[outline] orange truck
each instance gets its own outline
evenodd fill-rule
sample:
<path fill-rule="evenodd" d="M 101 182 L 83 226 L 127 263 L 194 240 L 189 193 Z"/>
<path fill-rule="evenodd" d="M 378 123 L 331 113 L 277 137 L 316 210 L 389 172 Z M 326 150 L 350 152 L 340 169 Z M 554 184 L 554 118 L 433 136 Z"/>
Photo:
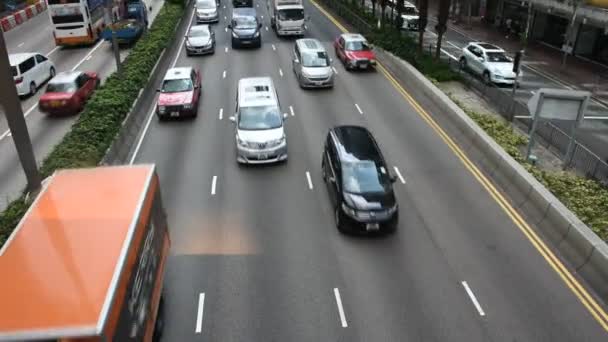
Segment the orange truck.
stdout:
<path fill-rule="evenodd" d="M 162 302 L 164 270 L 170 246 L 166 217 L 162 204 L 158 178 L 154 164 L 57 171 L 47 182 L 13 233 L 0 250 L 0 341 L 53 341 L 70 342 L 113 341 L 154 341 L 159 339 L 162 328 Z"/>

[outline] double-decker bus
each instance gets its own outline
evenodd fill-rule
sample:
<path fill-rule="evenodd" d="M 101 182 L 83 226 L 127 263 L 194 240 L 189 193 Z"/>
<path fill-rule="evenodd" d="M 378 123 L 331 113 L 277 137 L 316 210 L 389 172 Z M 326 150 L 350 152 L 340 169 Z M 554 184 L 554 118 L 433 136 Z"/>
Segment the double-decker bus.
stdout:
<path fill-rule="evenodd" d="M 53 33 L 56 45 L 68 46 L 92 44 L 98 40 L 105 25 L 104 10 L 105 0 L 47 0 L 48 7 L 48 11 L 53 28 Z M 123 4 L 123 0 L 112 0 L 112 19 L 119 17 L 119 9 Z"/>

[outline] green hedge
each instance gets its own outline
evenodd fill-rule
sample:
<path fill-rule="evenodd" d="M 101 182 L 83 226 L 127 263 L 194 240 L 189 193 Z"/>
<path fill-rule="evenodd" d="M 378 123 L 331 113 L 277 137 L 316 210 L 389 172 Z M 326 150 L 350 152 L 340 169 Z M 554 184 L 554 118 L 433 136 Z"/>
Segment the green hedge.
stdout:
<path fill-rule="evenodd" d="M 603 241 L 608 241 L 608 189 L 598 182 L 567 172 L 550 172 L 542 170 L 538 167 L 525 162 L 525 158 L 521 152 L 522 148 L 527 144 L 528 138 L 514 131 L 509 124 L 489 115 L 476 113 L 465 109 L 468 115 L 514 158 L 519 162 L 540 182 L 548 189 L 568 208 L 582 221 L 594 231 Z"/>
<path fill-rule="evenodd" d="M 128 113 L 141 88 L 145 86 L 154 66 L 158 60 L 162 51 L 172 41 L 177 22 L 184 12 L 184 0 L 173 0 L 165 4 L 155 19 L 151 27 L 138 41 L 123 62 L 121 74 L 115 73 L 108 78 L 87 103 L 84 109 L 70 131 L 52 151 L 42 164 L 41 171 L 43 178 L 48 176 L 58 169 L 69 168 L 92 167 L 98 165 L 120 129 L 122 122 Z M 24 214 L 30 204 L 23 196 L 10 204 L 5 211 L 0 214 L 0 246 L 4 243 Z"/>

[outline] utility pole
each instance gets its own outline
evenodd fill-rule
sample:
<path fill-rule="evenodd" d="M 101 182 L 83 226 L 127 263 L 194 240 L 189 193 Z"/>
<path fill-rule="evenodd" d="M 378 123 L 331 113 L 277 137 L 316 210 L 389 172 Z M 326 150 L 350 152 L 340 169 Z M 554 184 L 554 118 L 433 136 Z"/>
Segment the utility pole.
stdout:
<path fill-rule="evenodd" d="M 562 59 L 562 63 L 561 65 L 563 69 L 566 65 L 566 63 L 568 54 L 572 52 L 571 47 L 570 49 L 572 35 L 573 35 L 577 14 L 580 4 L 583 0 L 570 0 L 573 5 L 573 12 L 566 34 L 564 46 L 564 51 Z"/>
<path fill-rule="evenodd" d="M 27 182 L 27 191 L 32 192 L 37 191 L 41 185 L 41 177 L 36 162 L 24 115 L 21 106 L 12 74 L 4 37 L 2 30 L 0 30 L 0 95 L 0 105 L 3 109 L 5 113 L 9 129 L 16 148 L 19 159 L 25 173 Z"/>
<path fill-rule="evenodd" d="M 111 31 L 111 36 L 112 46 L 114 53 L 115 60 L 117 71 L 120 75 L 121 69 L 120 53 L 118 43 L 116 37 L 116 33 L 113 26 L 112 8 L 113 0 L 106 0 L 106 7 L 104 8 L 105 16 L 106 27 L 108 27 Z"/>

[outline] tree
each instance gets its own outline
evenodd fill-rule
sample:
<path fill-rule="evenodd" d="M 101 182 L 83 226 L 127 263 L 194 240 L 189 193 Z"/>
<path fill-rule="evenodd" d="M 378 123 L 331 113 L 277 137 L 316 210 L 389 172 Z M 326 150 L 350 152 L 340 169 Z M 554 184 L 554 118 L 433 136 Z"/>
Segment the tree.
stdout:
<path fill-rule="evenodd" d="M 426 27 L 428 23 L 428 0 L 419 0 L 419 33 L 418 52 L 422 54 L 423 48 L 424 38 L 424 34 Z"/>
<path fill-rule="evenodd" d="M 379 28 L 384 28 L 385 26 L 386 9 L 388 1 L 389 0 L 380 0 L 379 3 L 379 4 L 381 8 L 381 27 Z"/>
<path fill-rule="evenodd" d="M 451 0 L 440 0 L 439 5 L 439 12 L 437 18 L 438 24 L 436 25 L 437 39 L 435 56 L 436 60 L 440 58 L 442 39 L 445 32 L 447 28 L 447 23 L 448 19 Z"/>
<path fill-rule="evenodd" d="M 372 6 L 372 12 L 374 18 L 376 15 L 376 8 L 377 0 L 371 0 Z"/>
<path fill-rule="evenodd" d="M 401 28 L 403 21 L 402 16 L 404 9 L 404 4 L 405 0 L 397 0 L 396 3 L 397 19 L 396 17 L 395 24 L 397 29 L 401 29 Z"/>

